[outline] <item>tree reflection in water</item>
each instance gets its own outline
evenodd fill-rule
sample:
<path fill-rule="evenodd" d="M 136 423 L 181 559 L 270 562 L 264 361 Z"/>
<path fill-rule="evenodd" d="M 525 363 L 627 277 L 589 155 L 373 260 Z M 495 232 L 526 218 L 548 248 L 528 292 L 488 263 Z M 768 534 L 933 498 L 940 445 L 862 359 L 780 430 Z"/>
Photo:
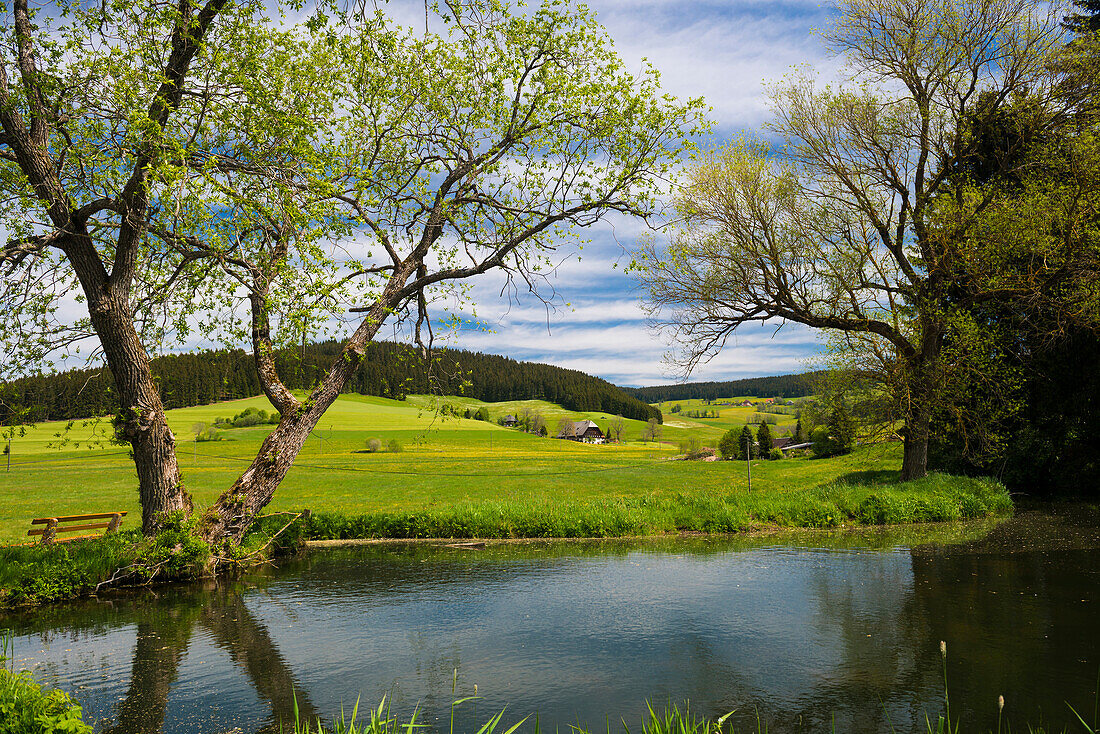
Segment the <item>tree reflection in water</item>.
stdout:
<path fill-rule="evenodd" d="M 738 709 L 730 723 L 740 730 L 755 730 L 757 717 L 775 731 L 910 731 L 941 711 L 943 691 L 938 641 L 948 642 L 952 708 L 968 730 L 996 729 L 996 696 L 1006 696 L 1006 718 L 1016 730 L 1041 720 L 1057 729 L 1070 722 L 1066 700 L 1090 712 L 1100 644 L 1094 613 L 1100 598 L 1100 523 L 1085 512 L 1023 514 L 993 530 L 960 537 L 953 529 L 917 528 L 875 533 L 774 537 L 492 547 L 476 552 L 418 546 L 319 553 L 234 582 L 145 591 L 23 613 L 8 620 L 29 650 L 37 637 L 44 643 L 41 673 L 72 691 L 100 715 L 108 714 L 110 734 L 221 733 L 235 725 L 272 731 L 292 719 L 294 691 L 303 716 L 331 715 L 361 692 L 367 701 L 389 689 L 402 713 L 420 704 L 423 720 L 446 731 L 452 669 L 457 666 L 489 696 L 457 729 L 473 730 L 506 704 L 517 719 L 538 710 L 544 731 L 585 722 L 602 731 L 607 717 L 637 722 L 647 698 L 657 705 L 691 699 L 693 712 L 714 717 Z M 932 547 L 916 544 L 929 536 L 941 541 Z M 110 655 L 125 648 L 121 667 Z"/>

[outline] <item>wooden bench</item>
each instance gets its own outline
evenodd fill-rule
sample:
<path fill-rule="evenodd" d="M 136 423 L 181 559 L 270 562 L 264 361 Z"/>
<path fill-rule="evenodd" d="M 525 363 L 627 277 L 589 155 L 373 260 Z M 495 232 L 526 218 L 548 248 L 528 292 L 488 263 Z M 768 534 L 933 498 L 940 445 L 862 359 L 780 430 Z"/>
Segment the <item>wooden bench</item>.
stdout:
<path fill-rule="evenodd" d="M 31 521 L 31 525 L 45 525 L 45 528 L 37 528 L 27 531 L 29 536 L 42 535 L 41 544 L 46 545 L 55 542 L 65 542 L 87 538 L 103 537 L 93 534 L 60 539 L 56 537 L 58 533 L 63 533 L 102 528 L 106 528 L 104 535 L 115 532 L 121 524 L 123 517 L 128 513 L 125 511 L 116 512 L 40 518 Z M 86 522 L 85 524 L 60 526 L 63 524 L 80 522 L 92 520 L 107 520 L 103 522 Z"/>

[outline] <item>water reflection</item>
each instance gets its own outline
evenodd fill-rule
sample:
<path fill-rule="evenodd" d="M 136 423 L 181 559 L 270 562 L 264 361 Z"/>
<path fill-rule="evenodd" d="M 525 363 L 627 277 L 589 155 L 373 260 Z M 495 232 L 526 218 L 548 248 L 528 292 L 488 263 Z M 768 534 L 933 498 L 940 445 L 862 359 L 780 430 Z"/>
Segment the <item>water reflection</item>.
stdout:
<path fill-rule="evenodd" d="M 0 619 L 0 625 L 15 626 L 17 660 L 73 691 L 104 730 L 115 733 L 273 731 L 292 718 L 292 691 L 307 717 L 388 695 L 403 716 L 419 703 L 426 721 L 446 724 L 453 669 L 460 668 L 466 693 L 476 681 L 485 699 L 460 711 L 457 728 L 470 731 L 506 704 L 513 721 L 537 710 L 546 731 L 581 721 L 603 730 L 608 718 L 636 723 L 646 700 L 691 700 L 696 711 L 715 716 L 734 709 L 738 728 L 754 728 L 758 716 L 775 731 L 905 731 L 923 727 L 923 717 L 941 711 L 943 690 L 938 644 L 948 640 L 951 704 L 972 730 L 996 727 L 996 695 L 1005 694 L 1011 722 L 1069 723 L 1065 699 L 1091 710 L 1100 649 L 1095 610 L 1100 562 L 1096 517 L 1077 511 L 1066 514 L 1026 513 L 1004 525 L 914 531 L 754 538 L 498 546 L 473 551 L 439 547 L 359 548 L 324 552 L 236 582 L 113 597 Z"/>

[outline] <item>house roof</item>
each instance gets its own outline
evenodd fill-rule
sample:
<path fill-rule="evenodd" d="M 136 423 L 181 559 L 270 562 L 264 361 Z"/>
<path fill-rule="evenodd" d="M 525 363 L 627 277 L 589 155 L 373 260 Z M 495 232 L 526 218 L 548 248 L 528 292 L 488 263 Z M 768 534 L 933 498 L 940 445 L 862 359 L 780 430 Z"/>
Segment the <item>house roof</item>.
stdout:
<path fill-rule="evenodd" d="M 565 429 L 559 432 L 558 438 L 565 438 L 582 436 L 590 430 L 593 429 L 602 436 L 602 431 L 594 421 L 587 420 L 575 421 L 572 424 L 572 434 Z"/>

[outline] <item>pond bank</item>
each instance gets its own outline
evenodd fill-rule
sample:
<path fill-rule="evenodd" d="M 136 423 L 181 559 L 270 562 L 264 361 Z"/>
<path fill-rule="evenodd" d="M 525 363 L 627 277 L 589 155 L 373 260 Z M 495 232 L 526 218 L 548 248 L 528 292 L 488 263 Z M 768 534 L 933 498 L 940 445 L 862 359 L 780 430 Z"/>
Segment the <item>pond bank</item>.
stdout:
<path fill-rule="evenodd" d="M 586 502 L 544 500 L 467 503 L 407 512 L 379 512 L 354 516 L 314 511 L 287 527 L 286 513 L 275 514 L 255 522 L 240 558 L 261 547 L 277 554 L 292 553 L 308 541 L 389 540 L 398 542 L 484 540 L 636 538 L 687 534 L 724 535 L 804 528 L 822 529 L 955 521 L 1009 515 L 1014 507 L 1006 489 L 996 481 L 933 473 L 917 481 L 888 484 L 837 483 L 783 492 L 682 492 L 670 497 L 609 497 Z M 134 531 L 69 545 L 0 548 L 0 607 L 44 603 L 92 595 L 105 586 L 189 579 L 211 574 L 212 554 L 179 523 L 150 541 Z M 232 558 L 222 565 L 238 571 L 241 564 Z M 268 551 L 252 558 L 262 562 Z"/>
<path fill-rule="evenodd" d="M 944 694 L 940 640 L 947 642 L 952 720 L 964 731 L 997 731 L 997 696 L 1007 701 L 1002 729 L 1025 730 L 1029 722 L 1057 732 L 1074 721 L 1066 702 L 1090 718 L 1100 651 L 1100 631 L 1095 624 L 1100 548 L 1085 548 L 1091 517 L 1074 505 L 1048 515 L 1025 509 L 1008 520 L 712 536 L 487 543 L 473 553 L 451 544 L 368 544 L 310 552 L 231 578 L 102 594 L 98 598 L 0 614 L 0 625 L 15 631 L 15 663 L 50 685 L 70 691 L 85 708 L 85 720 L 118 734 L 212 734 L 240 727 L 245 734 L 270 734 L 291 719 L 294 705 L 313 720 L 350 710 L 361 695 L 361 713 L 385 697 L 395 715 L 406 717 L 419 705 L 421 723 L 442 734 L 449 732 L 449 703 L 478 689 L 479 701 L 459 707 L 453 732 L 473 732 L 507 706 L 500 730 L 537 711 L 544 731 L 568 731 L 573 723 L 600 733 L 623 718 L 636 728 L 649 700 L 659 714 L 668 703 L 691 701 L 693 713 L 712 720 L 736 709 L 726 726 L 736 731 L 923 731 L 926 712 L 935 726 Z M 460 670 L 457 696 L 450 693 L 454 668 Z M 1050 532 L 1049 543 L 1029 539 Z M 533 734 L 533 717 L 520 732 Z"/>
<path fill-rule="evenodd" d="M 687 489 L 673 496 L 610 497 L 584 502 L 555 500 L 466 502 L 401 512 L 375 512 L 355 515 L 318 511 L 286 532 L 288 542 L 359 539 L 491 539 L 645 537 L 686 533 L 731 534 L 779 528 L 825 528 L 953 521 L 1010 514 L 1014 505 L 1006 489 L 994 480 L 933 474 L 919 480 L 888 484 L 837 483 L 779 492 L 693 492 Z M 270 533 L 277 529 L 278 518 L 261 523 L 259 528 Z"/>

